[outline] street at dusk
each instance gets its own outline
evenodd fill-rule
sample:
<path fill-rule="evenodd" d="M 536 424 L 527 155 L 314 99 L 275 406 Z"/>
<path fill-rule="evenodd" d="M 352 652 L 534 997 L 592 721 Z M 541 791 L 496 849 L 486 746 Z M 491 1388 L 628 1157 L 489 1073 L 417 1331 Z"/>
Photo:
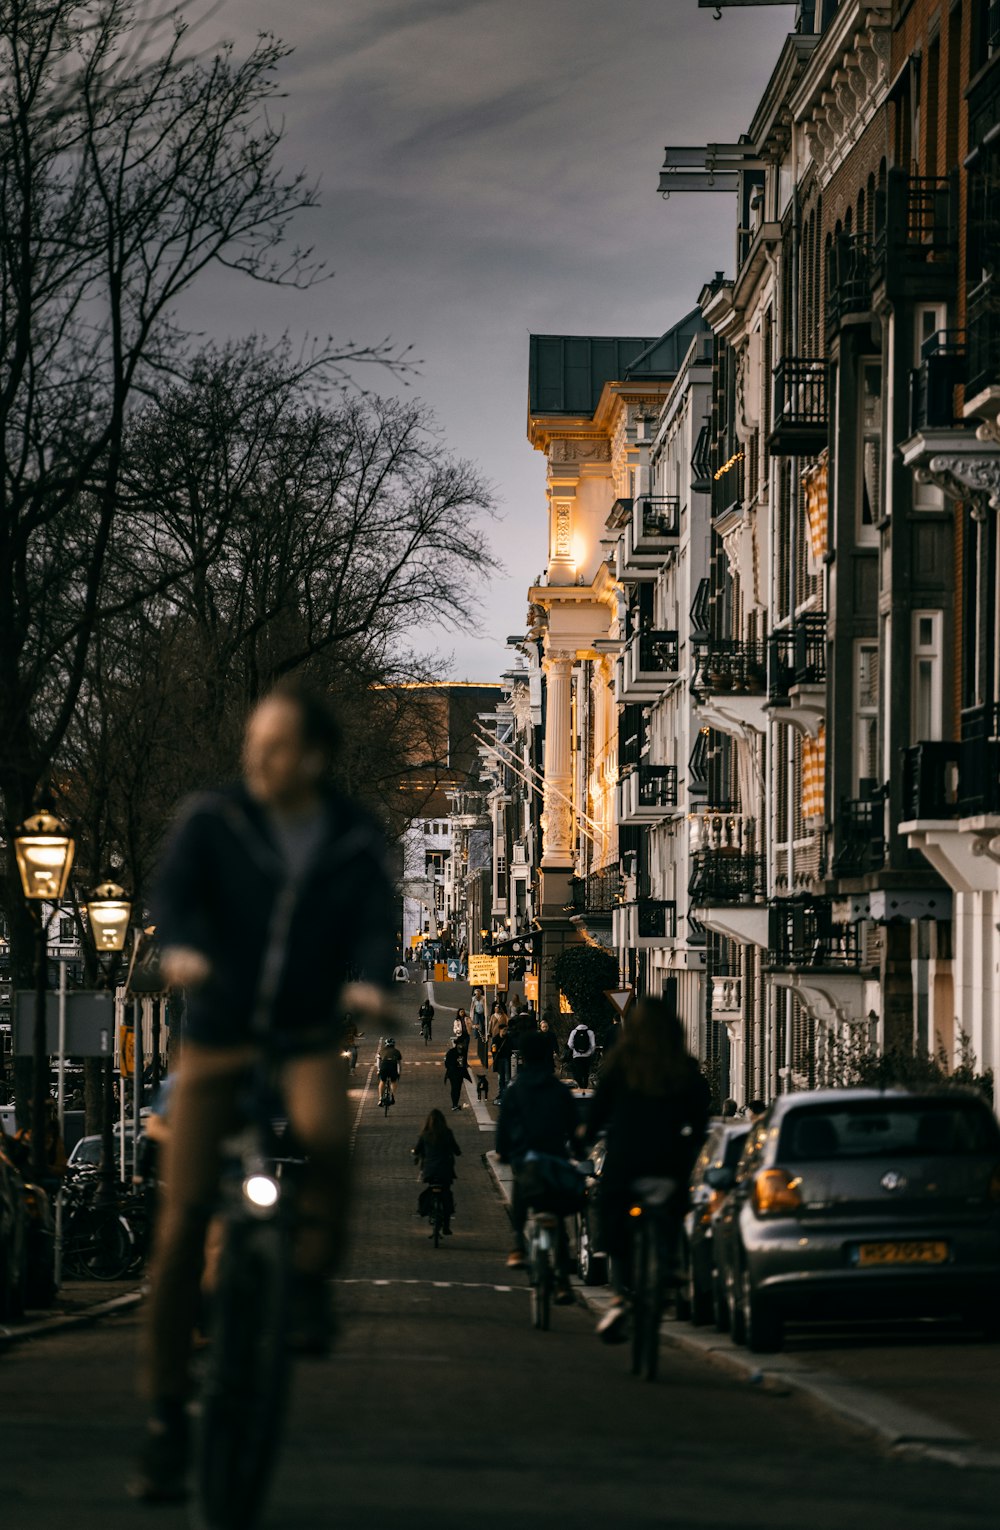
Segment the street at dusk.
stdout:
<path fill-rule="evenodd" d="M 281 1527 L 667 1526 L 682 1530 L 995 1530 L 1000 1505 L 1000 0 L 304 0 L 280 14 L 260 0 L 0 0 L 0 1530 L 277 1530 Z"/>

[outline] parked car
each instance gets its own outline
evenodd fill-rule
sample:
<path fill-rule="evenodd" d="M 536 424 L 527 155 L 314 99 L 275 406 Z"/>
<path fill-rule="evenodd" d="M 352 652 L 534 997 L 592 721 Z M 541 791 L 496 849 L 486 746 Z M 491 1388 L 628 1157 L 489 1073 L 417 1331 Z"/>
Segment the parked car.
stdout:
<path fill-rule="evenodd" d="M 688 1304 L 691 1322 L 697 1326 L 711 1322 L 720 1306 L 717 1266 L 715 1256 L 715 1232 L 724 1200 L 734 1183 L 736 1166 L 750 1129 L 749 1122 L 713 1121 L 693 1169 L 690 1184 L 690 1205 L 684 1223 L 686 1237 L 684 1253 Z"/>
<path fill-rule="evenodd" d="M 984 1098 L 971 1092 L 846 1089 L 783 1095 L 750 1130 L 716 1229 L 717 1255 L 733 1338 L 759 1352 L 780 1347 L 785 1320 L 912 1315 L 961 1315 L 995 1338 L 1000 1332 L 1000 1128 Z"/>
<path fill-rule="evenodd" d="M 4 1144 L 0 1141 L 0 1321 L 18 1318 L 24 1314 L 27 1292 L 28 1256 L 28 1217 L 25 1201 L 24 1180 Z"/>

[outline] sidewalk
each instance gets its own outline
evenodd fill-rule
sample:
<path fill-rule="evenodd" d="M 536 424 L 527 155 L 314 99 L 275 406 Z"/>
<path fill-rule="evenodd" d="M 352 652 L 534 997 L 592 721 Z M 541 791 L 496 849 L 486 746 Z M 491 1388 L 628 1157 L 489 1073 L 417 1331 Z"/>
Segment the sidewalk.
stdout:
<path fill-rule="evenodd" d="M 666 1318 L 661 1338 L 672 1346 L 722 1366 L 756 1386 L 782 1393 L 792 1390 L 847 1423 L 875 1436 L 886 1448 L 966 1468 L 1000 1470 L 1000 1421 L 997 1346 L 983 1343 L 934 1344 L 932 1336 L 914 1344 L 892 1344 L 891 1338 L 878 1345 L 861 1346 L 841 1329 L 821 1354 L 806 1350 L 805 1343 L 793 1334 L 786 1352 L 773 1356 L 755 1356 L 723 1335 Z M 598 1316 L 610 1305 L 611 1293 L 607 1286 L 589 1288 L 573 1282 L 577 1299 Z M 485 1161 L 505 1202 L 510 1203 L 512 1171 L 490 1150 Z"/>
<path fill-rule="evenodd" d="M 30 1311 L 23 1320 L 7 1324 L 0 1324 L 0 1350 L 17 1343 L 84 1326 L 107 1316 L 128 1311 L 141 1301 L 141 1273 L 124 1280 L 108 1282 L 74 1280 L 63 1285 L 53 1308 Z"/>

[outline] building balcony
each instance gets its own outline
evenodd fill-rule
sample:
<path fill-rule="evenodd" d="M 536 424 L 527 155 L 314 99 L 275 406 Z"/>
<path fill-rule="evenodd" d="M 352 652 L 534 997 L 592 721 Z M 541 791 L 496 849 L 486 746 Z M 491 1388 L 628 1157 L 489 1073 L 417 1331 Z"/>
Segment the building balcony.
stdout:
<path fill-rule="evenodd" d="M 885 862 L 884 816 L 884 795 L 881 789 L 876 789 L 870 796 L 854 799 L 842 799 L 833 829 L 834 837 L 834 850 L 831 865 L 832 876 L 839 878 L 853 878 L 867 875 L 880 869 Z"/>
<path fill-rule="evenodd" d="M 804 969 L 842 971 L 860 971 L 864 965 L 864 949 L 859 925 L 855 923 L 834 924 L 830 901 L 802 902 L 796 899 L 779 900 L 772 905 L 771 946 L 764 966 L 771 971 Z"/>
<path fill-rule="evenodd" d="M 826 612 L 814 612 L 798 618 L 788 627 L 772 633 L 768 641 L 768 709 L 775 721 L 784 722 L 815 738 L 826 716 Z"/>
<path fill-rule="evenodd" d="M 692 867 L 689 885 L 689 895 L 693 904 L 701 910 L 717 905 L 761 903 L 765 896 L 765 856 L 751 855 L 734 850 L 709 850 L 697 851 L 692 857 Z"/>
<path fill-rule="evenodd" d="M 827 253 L 826 320 L 828 335 L 835 332 L 849 317 L 869 314 L 872 307 L 872 255 L 870 242 L 866 234 L 841 234 L 836 236 Z"/>
<path fill-rule="evenodd" d="M 618 732 L 618 763 L 621 770 L 638 765 L 641 761 L 648 745 L 648 713 L 642 705 L 636 704 L 625 705 L 619 715 Z"/>
<path fill-rule="evenodd" d="M 742 852 L 747 828 L 747 819 L 737 803 L 721 803 L 700 808 L 688 815 L 689 833 L 689 848 L 692 854 L 700 852 L 721 850 Z"/>
<path fill-rule="evenodd" d="M 888 170 L 884 207 L 876 210 L 879 229 L 873 247 L 873 259 L 877 277 L 883 282 L 887 298 L 919 300 L 946 299 L 952 296 L 958 249 L 958 174 L 943 178 L 914 177 L 898 167 Z"/>
<path fill-rule="evenodd" d="M 680 502 L 678 498 L 642 496 L 632 501 L 618 500 L 615 507 L 629 507 L 615 550 L 615 573 L 620 580 L 631 582 L 654 579 L 663 565 L 667 552 L 676 547 L 679 537 Z"/>
<path fill-rule="evenodd" d="M 931 336 L 921 345 L 921 364 L 910 372 L 909 435 L 929 429 L 949 429 L 961 426 L 961 416 L 955 405 L 955 390 L 965 381 L 967 364 L 964 336 L 962 332 L 942 330 Z"/>
<path fill-rule="evenodd" d="M 677 768 L 673 765 L 640 764 L 619 779 L 617 790 L 617 804 L 618 820 L 620 824 L 657 822 L 677 809 L 678 795 Z"/>
<path fill-rule="evenodd" d="M 620 869 L 617 863 L 588 873 L 585 877 L 575 877 L 571 878 L 572 910 L 575 914 L 610 916 L 615 907 L 621 902 L 622 881 Z"/>
<path fill-rule="evenodd" d="M 899 832 L 907 836 L 910 847 L 918 850 L 956 893 L 1000 892 L 1000 740 L 996 708 L 979 708 L 972 717 L 962 718 L 971 735 L 959 742 L 937 741 L 921 742 L 906 751 L 904 770 L 904 813 L 911 814 L 899 824 Z"/>
<path fill-rule="evenodd" d="M 679 679 L 679 645 L 677 631 L 646 630 L 633 634 L 618 662 L 616 674 L 617 684 L 617 700 L 624 702 L 649 702 L 657 699 L 669 685 Z"/>
<path fill-rule="evenodd" d="M 639 944 L 657 945 L 676 939 L 676 904 L 672 901 L 649 899 L 639 899 L 636 904 L 636 939 Z"/>
<path fill-rule="evenodd" d="M 990 392 L 1000 393 L 1000 276 L 978 284 L 968 295 L 966 324 L 967 360 L 965 398 L 973 407 L 982 394 Z M 1000 212 L 996 212 L 997 224 L 995 251 L 1000 250 Z M 996 194 L 1000 197 L 1000 187 L 996 187 Z"/>
<path fill-rule="evenodd" d="M 712 1020 L 722 1023 L 730 1023 L 743 1017 L 743 981 L 741 975 L 717 973 L 712 975 L 710 999 Z"/>
<path fill-rule="evenodd" d="M 730 639 L 694 638 L 693 643 L 695 672 L 692 682 L 692 693 L 706 724 L 728 734 L 742 736 L 748 726 L 759 733 L 766 730 L 767 678 L 767 651 L 762 643 Z"/>
<path fill-rule="evenodd" d="M 829 431 L 828 378 L 827 364 L 823 359 L 811 357 L 784 357 L 774 369 L 773 425 L 767 443 L 772 455 L 795 456 L 814 456 L 827 444 Z"/>

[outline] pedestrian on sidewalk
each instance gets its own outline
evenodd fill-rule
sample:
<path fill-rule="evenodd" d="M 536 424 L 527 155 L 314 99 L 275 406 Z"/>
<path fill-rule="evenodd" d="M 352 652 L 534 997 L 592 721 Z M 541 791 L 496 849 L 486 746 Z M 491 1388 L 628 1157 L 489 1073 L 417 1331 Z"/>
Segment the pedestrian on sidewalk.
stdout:
<path fill-rule="evenodd" d="M 485 1000 L 483 990 L 477 986 L 473 991 L 473 995 L 470 1007 L 470 1015 L 472 1034 L 476 1041 L 478 1058 L 480 1066 L 485 1067 L 487 1059 L 487 1020 Z"/>
<path fill-rule="evenodd" d="M 582 1089 L 587 1087 L 596 1052 L 596 1038 L 592 1029 L 580 1021 L 571 1031 L 567 1043 L 567 1058 L 571 1074 L 578 1087 Z"/>
<path fill-rule="evenodd" d="M 421 1193 L 417 1208 L 421 1215 L 428 1215 L 431 1208 L 430 1186 L 442 1186 L 445 1190 L 444 1221 L 443 1232 L 451 1236 L 451 1218 L 454 1214 L 454 1198 L 451 1187 L 456 1177 L 455 1160 L 462 1152 L 441 1111 L 435 1108 L 431 1110 L 423 1129 L 412 1151 L 421 1172 L 421 1180 L 429 1189 Z"/>
<path fill-rule="evenodd" d="M 452 1024 L 452 1043 L 460 1048 L 467 1057 L 470 1037 L 466 1011 L 460 1007 L 457 1011 Z"/>
<path fill-rule="evenodd" d="M 538 1033 L 543 1039 L 545 1050 L 549 1057 L 551 1065 L 554 1071 L 559 1049 L 558 1038 L 548 1020 L 543 1018 L 540 1023 Z"/>
<path fill-rule="evenodd" d="M 510 1081 L 514 1043 L 505 1022 L 499 1028 L 491 1045 L 492 1057 L 492 1071 L 498 1075 L 497 1102 L 498 1106 Z"/>
<path fill-rule="evenodd" d="M 445 1077 L 451 1089 L 452 1111 L 457 1111 L 461 1109 L 460 1097 L 463 1080 L 471 1081 L 471 1075 L 468 1068 L 464 1051 L 456 1041 L 452 1043 L 445 1055 L 444 1064 Z"/>

